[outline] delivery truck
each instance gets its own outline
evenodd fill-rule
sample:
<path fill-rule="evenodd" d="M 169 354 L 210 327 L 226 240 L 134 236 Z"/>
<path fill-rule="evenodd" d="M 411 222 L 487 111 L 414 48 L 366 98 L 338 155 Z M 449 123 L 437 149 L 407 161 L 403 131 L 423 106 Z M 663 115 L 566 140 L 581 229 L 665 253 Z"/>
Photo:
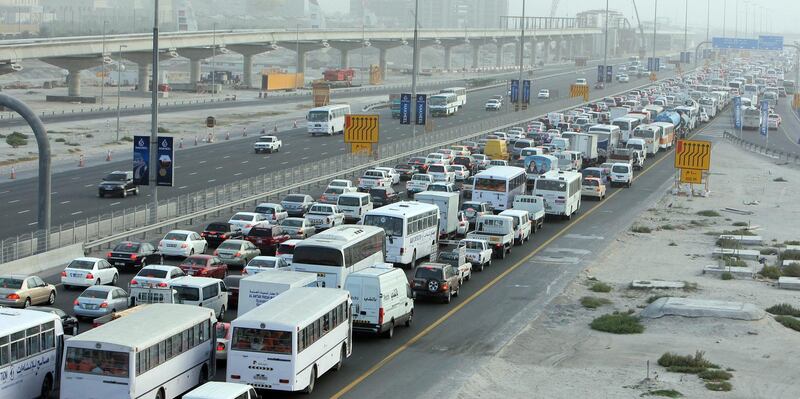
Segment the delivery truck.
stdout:
<path fill-rule="evenodd" d="M 593 166 L 597 164 L 598 156 L 597 148 L 598 140 L 598 136 L 586 133 L 564 132 L 566 133 L 562 133 L 562 137 L 569 139 L 570 146 L 569 150 L 580 152 L 582 155 L 582 167 L 588 167 Z"/>
<path fill-rule="evenodd" d="M 262 76 L 262 81 L 261 90 L 266 92 L 271 91 L 290 91 L 304 87 L 304 73 L 264 73 Z"/>
<path fill-rule="evenodd" d="M 317 276 L 313 273 L 290 271 L 275 269 L 268 269 L 247 277 L 240 280 L 239 295 L 238 314 L 243 314 L 272 299 L 278 295 L 292 288 L 303 287 L 317 287 Z"/>
<path fill-rule="evenodd" d="M 449 237 L 455 234 L 459 224 L 458 216 L 459 206 L 459 193 L 453 192 L 424 191 L 415 195 L 415 200 L 422 203 L 426 203 L 436 205 L 439 209 L 440 216 L 439 221 L 439 233 L 440 237 Z"/>

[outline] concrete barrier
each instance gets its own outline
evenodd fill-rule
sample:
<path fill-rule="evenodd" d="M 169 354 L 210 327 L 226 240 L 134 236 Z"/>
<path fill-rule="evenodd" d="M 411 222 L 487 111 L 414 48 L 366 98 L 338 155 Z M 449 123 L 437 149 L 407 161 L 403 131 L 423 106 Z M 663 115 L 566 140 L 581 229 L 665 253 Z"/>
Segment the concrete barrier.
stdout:
<path fill-rule="evenodd" d="M 779 277 L 778 283 L 778 287 L 781 289 L 800 290 L 800 278 L 794 277 Z"/>
<path fill-rule="evenodd" d="M 720 235 L 718 239 L 725 240 L 729 240 L 737 242 L 743 245 L 762 245 L 763 241 L 762 236 L 734 235 Z"/>
<path fill-rule="evenodd" d="M 64 264 L 73 259 L 84 256 L 84 243 L 78 243 L 19 259 L 0 265 L 0 274 L 36 274 L 41 272 Z"/>
<path fill-rule="evenodd" d="M 721 257 L 726 256 L 736 257 L 740 259 L 751 260 L 757 260 L 760 256 L 760 252 L 756 250 L 725 249 L 722 248 L 716 248 L 712 253 L 712 257 L 717 258 Z"/>

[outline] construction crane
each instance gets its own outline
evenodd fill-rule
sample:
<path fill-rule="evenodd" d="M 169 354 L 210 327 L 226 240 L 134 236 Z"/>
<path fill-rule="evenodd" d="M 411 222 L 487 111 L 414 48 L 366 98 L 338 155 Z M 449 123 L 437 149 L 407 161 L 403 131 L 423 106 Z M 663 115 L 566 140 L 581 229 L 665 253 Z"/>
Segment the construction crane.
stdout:
<path fill-rule="evenodd" d="M 559 4 L 559 0 L 552 0 L 551 6 L 550 15 L 551 18 L 556 16 L 557 9 Z"/>
<path fill-rule="evenodd" d="M 639 16 L 638 11 L 635 0 L 632 0 L 633 5 L 638 24 L 639 29 L 640 33 L 639 50 L 639 56 L 640 60 L 643 60 L 645 55 L 645 42 L 646 44 L 645 36 L 642 24 Z M 559 0 L 553 0 L 554 2 Z M 605 22 L 608 23 L 608 21 Z"/>

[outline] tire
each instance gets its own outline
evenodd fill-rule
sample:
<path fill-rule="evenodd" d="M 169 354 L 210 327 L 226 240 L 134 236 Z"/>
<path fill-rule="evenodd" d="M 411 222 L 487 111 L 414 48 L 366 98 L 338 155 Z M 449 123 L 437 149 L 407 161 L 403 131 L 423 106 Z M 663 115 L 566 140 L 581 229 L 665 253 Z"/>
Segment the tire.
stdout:
<path fill-rule="evenodd" d="M 194 251 L 193 247 L 190 251 L 189 256 L 190 256 L 194 255 Z"/>
<path fill-rule="evenodd" d="M 484 270 L 485 264 L 483 263 L 481 263 L 478 267 L 477 271 L 482 272 Z"/>
<path fill-rule="evenodd" d="M 447 294 L 444 300 L 444 303 L 448 304 L 451 303 L 452 297 L 452 293 L 449 289 L 447 293 Z"/>
<path fill-rule="evenodd" d="M 112 286 L 116 286 L 118 282 L 118 274 L 115 274 L 112 279 L 111 284 Z"/>
<path fill-rule="evenodd" d="M 51 291 L 51 292 L 48 298 L 48 305 L 55 305 L 56 295 L 55 291 Z"/>
<path fill-rule="evenodd" d="M 412 323 L 413 319 L 413 309 L 408 318 L 404 323 L 405 327 L 410 327 Z"/>
<path fill-rule="evenodd" d="M 313 392 L 317 376 L 316 366 L 312 367 L 311 375 L 309 380 L 309 384 L 303 391 L 303 393 L 307 394 L 311 394 Z"/>
<path fill-rule="evenodd" d="M 142 259 L 141 266 L 141 268 L 143 268 L 147 266 L 147 263 L 146 258 L 144 259 Z"/>
<path fill-rule="evenodd" d="M 225 306 L 222 306 L 219 313 L 218 321 L 222 322 L 224 320 L 225 312 L 226 311 Z"/>
<path fill-rule="evenodd" d="M 339 360 L 334 367 L 334 371 L 339 371 L 343 368 L 343 363 L 346 357 L 346 346 L 343 344 L 340 351 L 340 358 Z"/>
<path fill-rule="evenodd" d="M 31 306 L 31 301 L 30 297 L 28 298 L 26 298 L 25 302 L 24 300 L 23 308 L 27 308 Z"/>
<path fill-rule="evenodd" d="M 163 389 L 159 389 L 158 393 L 157 394 L 155 399 L 165 399 L 165 394 Z"/>
<path fill-rule="evenodd" d="M 205 384 L 209 380 L 209 376 L 208 369 L 206 365 L 205 364 L 201 370 L 200 375 L 198 379 L 198 386 L 201 385 Z"/>
<path fill-rule="evenodd" d="M 393 337 L 394 331 L 394 320 L 392 320 L 389 329 L 383 333 L 383 337 L 387 339 L 391 339 Z"/>
<path fill-rule="evenodd" d="M 138 196 L 139 194 L 139 190 L 138 186 L 134 188 L 134 195 Z"/>
<path fill-rule="evenodd" d="M 123 187 L 122 194 L 122 198 L 126 198 L 127 196 L 127 189 L 124 189 Z"/>
<path fill-rule="evenodd" d="M 412 259 L 410 263 L 410 269 L 412 269 L 416 266 L 417 260 L 417 254 L 415 249 L 412 256 Z"/>
<path fill-rule="evenodd" d="M 501 248 L 500 259 L 505 259 L 506 255 L 506 251 L 507 252 L 505 248 L 503 248 L 502 250 Z"/>
<path fill-rule="evenodd" d="M 42 385 L 41 392 L 39 398 L 42 399 L 48 399 L 53 389 L 53 380 L 52 375 L 48 373 L 45 377 L 43 382 Z"/>
<path fill-rule="evenodd" d="M 460 293 L 460 290 L 461 284 L 459 284 L 459 287 L 453 294 L 454 297 L 458 297 Z"/>

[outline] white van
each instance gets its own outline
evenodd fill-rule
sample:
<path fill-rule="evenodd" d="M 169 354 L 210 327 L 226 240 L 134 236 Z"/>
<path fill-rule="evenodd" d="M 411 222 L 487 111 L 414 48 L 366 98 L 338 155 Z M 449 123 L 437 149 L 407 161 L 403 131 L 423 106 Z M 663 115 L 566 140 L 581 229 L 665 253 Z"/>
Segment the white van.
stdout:
<path fill-rule="evenodd" d="M 222 280 L 214 278 L 202 277 L 184 276 L 170 281 L 169 286 L 176 291 L 182 304 L 203 307 L 214 310 L 218 320 L 222 321 L 226 310 L 228 306 L 228 297 L 227 288 Z"/>
<path fill-rule="evenodd" d="M 345 221 L 350 222 L 359 221 L 365 213 L 373 209 L 373 204 L 369 193 L 362 193 L 356 192 L 354 193 L 345 193 L 340 195 L 337 201 L 337 205 L 339 209 L 345 216 Z"/>
<path fill-rule="evenodd" d="M 210 381 L 191 391 L 183 395 L 183 399 L 259 399 L 260 397 L 252 386 L 244 384 Z"/>
<path fill-rule="evenodd" d="M 393 267 L 392 264 L 383 263 L 348 275 L 344 288 L 350 292 L 352 302 L 353 330 L 382 335 L 387 338 L 392 338 L 395 327 L 401 324 L 411 326 L 414 310 L 414 301 L 409 283 L 403 270 Z"/>
<path fill-rule="evenodd" d="M 519 195 L 515 197 L 513 204 L 513 209 L 525 211 L 528 213 L 528 218 L 531 222 L 532 226 L 532 232 L 535 233 L 538 229 L 542 227 L 545 216 L 544 198 L 533 195 Z"/>
<path fill-rule="evenodd" d="M 520 245 L 529 240 L 531 232 L 531 223 L 528 212 L 524 210 L 507 209 L 501 212 L 498 216 L 507 216 L 512 218 L 515 234 L 515 244 Z"/>
<path fill-rule="evenodd" d="M 611 184 L 612 186 L 616 184 L 623 185 L 627 187 L 631 187 L 632 183 L 633 175 L 633 169 L 630 163 L 613 163 L 611 167 Z"/>

